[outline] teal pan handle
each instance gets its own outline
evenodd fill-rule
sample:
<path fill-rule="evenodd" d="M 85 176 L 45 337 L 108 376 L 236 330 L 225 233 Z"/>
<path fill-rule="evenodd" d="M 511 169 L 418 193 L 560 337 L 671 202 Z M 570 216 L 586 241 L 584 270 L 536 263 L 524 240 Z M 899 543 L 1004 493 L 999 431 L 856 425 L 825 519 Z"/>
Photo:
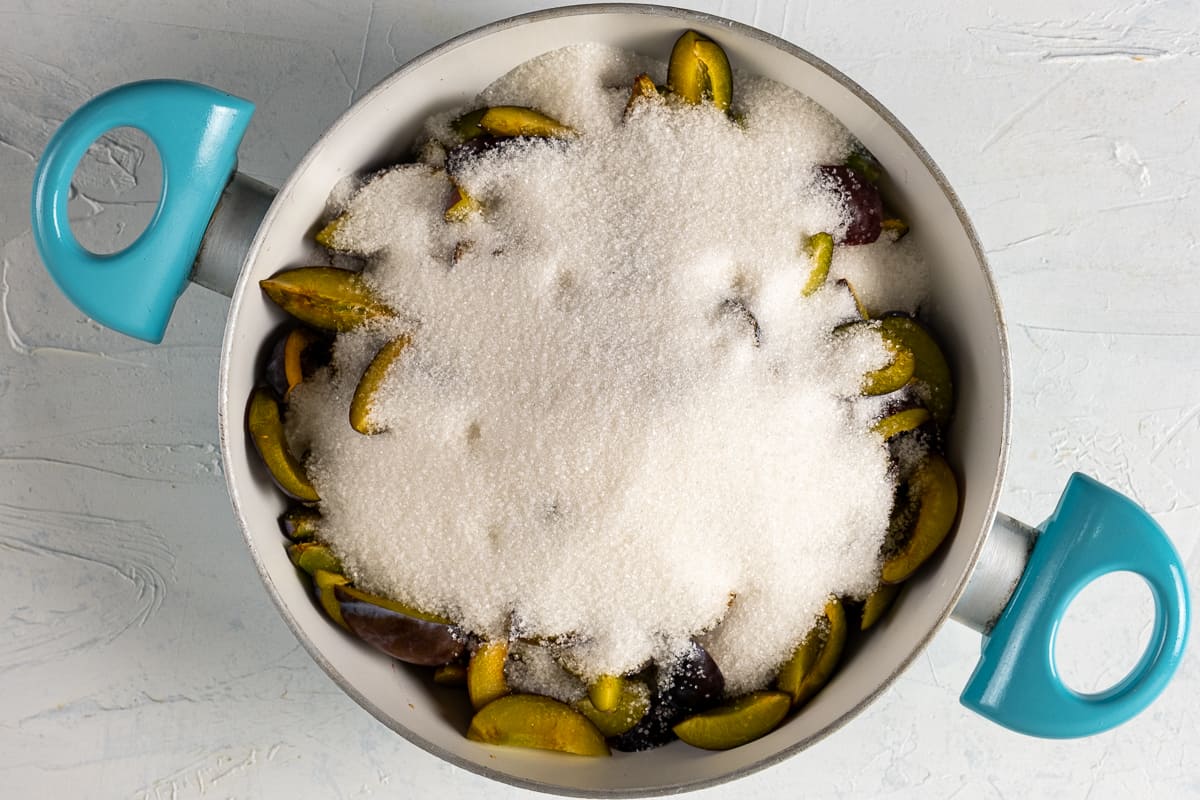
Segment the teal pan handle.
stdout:
<path fill-rule="evenodd" d="M 1142 711 L 1162 692 L 1180 663 L 1188 636 L 1190 600 L 1182 561 L 1161 527 L 1140 507 L 1119 493 L 1086 476 L 1077 473 L 1070 478 L 1056 511 L 1037 536 L 1027 566 L 1006 606 L 984 640 L 982 656 L 960 699 L 964 705 L 998 724 L 1018 732 L 1048 738 L 1086 737 L 1116 727 Z M 1154 600 L 1155 614 L 1149 645 L 1133 670 L 1115 686 L 1096 694 L 1081 694 L 1064 685 L 1058 673 L 1054 654 L 1057 631 L 1070 603 L 1084 587 L 1101 576 L 1119 571 L 1136 573 L 1148 584 Z"/>
<path fill-rule="evenodd" d="M 43 262 L 63 293 L 91 318 L 122 333 L 155 343 L 161 341 L 174 304 L 186 285 L 209 222 L 236 165 L 236 152 L 255 108 L 250 102 L 200 84 L 169 80 L 157 80 L 124 85 L 97 96 L 71 115 L 53 135 L 38 164 L 33 189 L 32 219 L 35 242 Z M 82 248 L 72 233 L 67 215 L 67 204 L 73 173 L 91 143 L 107 132 L 122 125 L 141 129 L 155 145 L 162 163 L 162 189 L 158 206 L 147 228 L 133 244 L 117 254 L 99 255 Z"/>

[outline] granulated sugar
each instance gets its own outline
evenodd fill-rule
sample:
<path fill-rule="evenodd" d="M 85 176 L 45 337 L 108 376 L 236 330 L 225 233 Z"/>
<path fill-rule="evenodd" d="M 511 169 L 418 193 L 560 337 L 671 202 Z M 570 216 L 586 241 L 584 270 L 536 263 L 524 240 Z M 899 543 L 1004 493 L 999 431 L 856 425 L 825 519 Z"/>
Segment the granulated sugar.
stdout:
<path fill-rule="evenodd" d="M 869 329 L 834 338 L 830 331 L 855 315 L 849 294 L 832 286 L 802 298 L 810 266 L 803 244 L 813 232 L 844 230 L 843 208 L 816 183 L 815 165 L 843 163 L 854 143 L 843 127 L 810 100 L 767 80 L 736 75 L 738 123 L 713 108 L 651 101 L 622 116 L 633 77 L 645 69 L 661 81 L 666 66 L 599 46 L 579 46 L 548 54 L 520 67 L 485 91 L 479 103 L 532 105 L 577 129 L 567 141 L 514 141 L 479 155 L 457 178 L 484 210 L 459 224 L 442 220 L 450 184 L 429 165 L 404 165 L 373 178 L 350 201 L 336 244 L 367 254 L 366 280 L 403 319 L 339 336 L 333 366 L 294 391 L 288 429 L 295 450 L 310 449 L 309 472 L 322 497 L 322 532 L 359 585 L 452 618 L 485 638 L 536 636 L 558 641 L 583 677 L 632 671 L 702 638 L 734 694 L 765 685 L 816 619 L 831 593 L 861 596 L 874 587 L 893 494 L 888 453 L 855 400 L 863 373 L 888 361 L 881 339 Z M 854 257 L 854 273 L 890 270 L 871 279 L 873 310 L 914 308 L 924 268 L 913 246 L 896 258 L 882 242 Z M 347 410 L 359 376 L 378 348 L 401 330 L 412 331 L 412 344 L 390 373 L 372 415 L 388 431 L 363 437 L 347 424 Z M 429 134 L 453 145 L 446 113 L 430 121 Z"/>

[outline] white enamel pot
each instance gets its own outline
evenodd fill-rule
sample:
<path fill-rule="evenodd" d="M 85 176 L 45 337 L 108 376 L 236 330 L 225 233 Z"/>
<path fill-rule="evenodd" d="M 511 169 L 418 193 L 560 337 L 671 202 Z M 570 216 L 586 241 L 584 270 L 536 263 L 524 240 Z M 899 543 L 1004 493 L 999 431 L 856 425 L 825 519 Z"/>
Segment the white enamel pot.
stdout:
<path fill-rule="evenodd" d="M 125 85 L 92 100 L 62 125 L 41 159 L 32 202 L 35 237 L 45 264 L 68 296 L 99 322 L 150 341 L 160 340 L 176 298 L 189 279 L 232 296 L 222 351 L 218 407 L 222 455 L 229 492 L 251 554 L 283 618 L 315 660 L 353 698 L 391 729 L 440 758 L 497 780 L 545 791 L 576 795 L 635 796 L 679 791 L 724 782 L 787 758 L 836 730 L 889 686 L 951 615 L 984 633 L 983 656 L 960 699 L 981 714 L 1018 731 L 1048 737 L 1084 736 L 1132 718 L 1160 693 L 1180 660 L 1187 635 L 1189 604 L 1182 564 L 1161 529 L 1133 502 L 1083 476 L 1073 476 L 1052 519 L 1037 529 L 996 514 L 1010 437 L 1010 373 L 1006 334 L 995 288 L 967 215 L 927 153 L 889 112 L 843 74 L 788 42 L 728 20 L 676 9 L 637 5 L 594 5 L 544 11 L 492 24 L 449 41 L 408 63 L 357 102 L 321 137 L 278 192 L 234 172 L 236 149 L 251 117 L 253 104 L 206 87 L 169 81 Z M 471 713 L 462 691 L 434 688 L 425 669 L 402 666 L 350 637 L 324 617 L 285 552 L 276 519 L 286 506 L 251 447 L 244 425 L 246 401 L 261 372 L 264 344 L 283 321 L 283 314 L 261 294 L 257 281 L 285 268 L 328 261 L 312 236 L 337 181 L 403 159 L 428 114 L 467 103 L 488 83 L 530 57 L 568 44 L 595 41 L 665 57 L 677 35 L 690 27 L 721 43 L 736 69 L 763 75 L 807 94 L 835 114 L 881 161 L 889 175 L 882 189 L 890 204 L 904 213 L 932 266 L 932 301 L 921 313 L 948 350 L 958 396 L 947 452 L 961 483 L 961 510 L 953 536 L 908 584 L 890 615 L 869 635 L 859 638 L 833 680 L 808 706 L 768 736 L 731 751 L 703 752 L 678 742 L 650 752 L 595 759 L 477 744 L 463 738 Z M 93 256 L 77 244 L 65 219 L 70 176 L 89 143 L 111 128 L 127 125 L 143 129 L 159 149 L 164 173 L 162 200 L 149 228 L 129 249 L 112 256 Z M 1120 684 L 1098 695 L 1079 695 L 1061 684 L 1054 665 L 1054 631 L 1072 598 L 1091 580 L 1118 569 L 1139 574 L 1148 584 L 1157 609 L 1150 643 L 1140 662 Z"/>

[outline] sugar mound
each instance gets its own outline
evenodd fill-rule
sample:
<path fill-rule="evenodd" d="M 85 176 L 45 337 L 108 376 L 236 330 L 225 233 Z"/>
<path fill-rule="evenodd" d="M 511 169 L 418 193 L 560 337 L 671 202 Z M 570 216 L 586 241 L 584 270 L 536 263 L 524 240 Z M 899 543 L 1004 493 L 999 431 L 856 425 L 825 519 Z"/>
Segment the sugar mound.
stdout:
<path fill-rule="evenodd" d="M 589 44 L 552 52 L 519 67 L 483 92 L 479 103 L 534 105 L 580 133 L 569 141 L 514 141 L 476 156 L 457 178 L 485 209 L 462 223 L 442 219 L 450 189 L 445 174 L 424 163 L 396 167 L 372 178 L 349 199 L 337 244 L 368 256 L 365 279 L 403 318 L 340 335 L 332 367 L 294 391 L 288 423 L 293 447 L 310 450 L 309 473 L 321 495 L 322 532 L 360 586 L 447 615 L 483 637 L 544 637 L 563 644 L 582 676 L 626 672 L 678 652 L 701 636 L 734 694 L 764 686 L 817 618 L 830 593 L 863 595 L 874 586 L 893 493 L 888 454 L 855 398 L 863 373 L 888 361 L 880 338 L 868 329 L 835 338 L 830 331 L 855 315 L 852 299 L 832 285 L 802 299 L 810 266 L 802 244 L 813 233 L 845 226 L 841 207 L 816 183 L 816 165 L 842 162 L 854 144 L 846 129 L 812 101 L 767 79 L 737 75 L 739 123 L 713 108 L 655 101 L 623 114 L 633 76 L 644 70 L 661 79 L 666 67 L 627 53 Z M 372 414 L 388 431 L 364 437 L 348 427 L 346 413 L 358 379 L 379 346 L 404 329 L 413 343 L 391 371 Z M 890 275 L 870 279 L 876 308 L 911 307 L 921 288 L 903 287 L 893 307 L 887 286 L 922 275 L 919 252 L 911 248 Z M 891 245 L 883 242 L 837 265 L 868 274 Z M 429 138 L 452 144 L 447 113 L 429 120 Z"/>

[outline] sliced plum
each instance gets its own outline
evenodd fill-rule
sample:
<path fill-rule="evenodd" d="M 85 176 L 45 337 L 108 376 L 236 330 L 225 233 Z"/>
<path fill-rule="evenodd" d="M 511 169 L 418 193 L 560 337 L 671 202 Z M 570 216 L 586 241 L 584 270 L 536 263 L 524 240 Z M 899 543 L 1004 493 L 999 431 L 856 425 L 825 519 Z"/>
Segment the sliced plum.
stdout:
<path fill-rule="evenodd" d="M 411 341 L 407 334 L 402 334 L 384 345 L 378 352 L 364 371 L 354 393 L 349 410 L 349 421 L 352 428 L 357 432 L 364 435 L 370 435 L 381 432 L 383 428 L 378 422 L 372 419 L 372 412 L 378 394 L 390 369 L 401 356 Z"/>
<path fill-rule="evenodd" d="M 468 663 L 466 677 L 466 685 L 472 705 L 475 709 L 480 709 L 497 699 L 512 692 L 505 675 L 505 667 L 508 656 L 508 644 L 503 641 L 484 642 L 472 655 Z"/>
<path fill-rule="evenodd" d="M 689 30 L 680 36 L 673 47 L 668 66 L 668 84 L 674 94 L 691 104 L 699 104 L 707 100 L 723 111 L 729 111 L 732 103 L 732 72 L 727 56 L 721 47 L 711 40 L 695 31 Z"/>
<path fill-rule="evenodd" d="M 753 741 L 775 729 L 787 714 L 791 706 L 791 696 L 785 692 L 771 691 L 756 691 L 738 698 L 731 703 L 689 717 L 674 726 L 674 731 L 681 740 L 693 746 L 710 750 L 727 750 Z"/>
<path fill-rule="evenodd" d="M 604 737 L 586 717 L 566 704 L 544 696 L 528 694 L 513 694 L 494 700 L 476 713 L 467 732 L 467 739 L 487 744 L 543 749 L 588 756 L 606 756 L 611 754 Z"/>
<path fill-rule="evenodd" d="M 831 267 L 834 243 L 831 234 L 820 232 L 811 236 L 806 243 L 806 250 L 811 260 L 811 269 L 805 285 L 802 290 L 802 296 L 809 296 L 815 293 L 825 282 Z"/>
<path fill-rule="evenodd" d="M 292 389 L 308 378 L 319 368 L 329 363 L 332 353 L 332 343 L 329 337 L 305 326 L 295 326 L 284 331 L 276 340 L 264 371 L 264 379 L 280 398 L 286 400 Z"/>
<path fill-rule="evenodd" d="M 619 695 L 610 709 L 604 710 L 598 709 L 590 696 L 579 699 L 571 706 L 583 714 L 607 737 L 615 737 L 627 733 L 644 718 L 650 706 L 650 691 L 642 681 L 622 678 Z"/>
<path fill-rule="evenodd" d="M 398 660 L 419 665 L 436 666 L 452 662 L 461 656 L 465 649 L 466 639 L 464 632 L 448 619 L 424 613 L 403 603 L 365 592 L 348 585 L 333 586 L 333 594 L 348 629 L 365 642 Z"/>
<path fill-rule="evenodd" d="M 942 456 L 934 452 L 929 452 L 908 481 L 907 493 L 917 507 L 915 518 L 902 544 L 884 560 L 881 577 L 884 583 L 900 583 L 912 575 L 938 548 L 951 530 L 958 511 L 958 487 L 953 471 Z"/>
<path fill-rule="evenodd" d="M 320 498 L 315 488 L 306 475 L 303 465 L 289 450 L 285 435 L 279 404 L 268 387 L 257 387 L 251 395 L 247 417 L 247 427 L 256 449 L 279 488 L 291 497 L 306 502 L 317 502 Z"/>
<path fill-rule="evenodd" d="M 300 267 L 282 271 L 267 279 L 260 281 L 260 287 L 275 304 L 299 320 L 319 329 L 340 332 L 350 330 L 372 319 L 394 315 L 393 311 L 375 297 L 358 272 L 328 267 Z"/>
<path fill-rule="evenodd" d="M 840 660 L 847 637 L 847 625 L 844 607 L 838 598 L 831 598 L 826 605 L 823 617 L 799 645 L 787 663 L 781 668 L 777 681 L 779 690 L 791 696 L 793 706 L 803 705 L 824 687 L 833 674 Z"/>
<path fill-rule="evenodd" d="M 285 536 L 292 541 L 297 542 L 310 541 L 314 539 L 321 517 L 319 512 L 308 506 L 298 505 L 290 508 L 279 518 L 280 527 Z"/>
<path fill-rule="evenodd" d="M 818 168 L 820 183 L 824 188 L 836 194 L 846 209 L 848 223 L 845 233 L 837 244 L 859 245 L 872 243 L 879 237 L 883 215 L 882 200 L 877 187 L 857 171 L 845 165 L 823 165 Z"/>
<path fill-rule="evenodd" d="M 518 106 L 497 106 L 488 108 L 480 118 L 477 124 L 486 133 L 499 137 L 570 138 L 576 134 L 574 129 L 533 108 Z"/>

